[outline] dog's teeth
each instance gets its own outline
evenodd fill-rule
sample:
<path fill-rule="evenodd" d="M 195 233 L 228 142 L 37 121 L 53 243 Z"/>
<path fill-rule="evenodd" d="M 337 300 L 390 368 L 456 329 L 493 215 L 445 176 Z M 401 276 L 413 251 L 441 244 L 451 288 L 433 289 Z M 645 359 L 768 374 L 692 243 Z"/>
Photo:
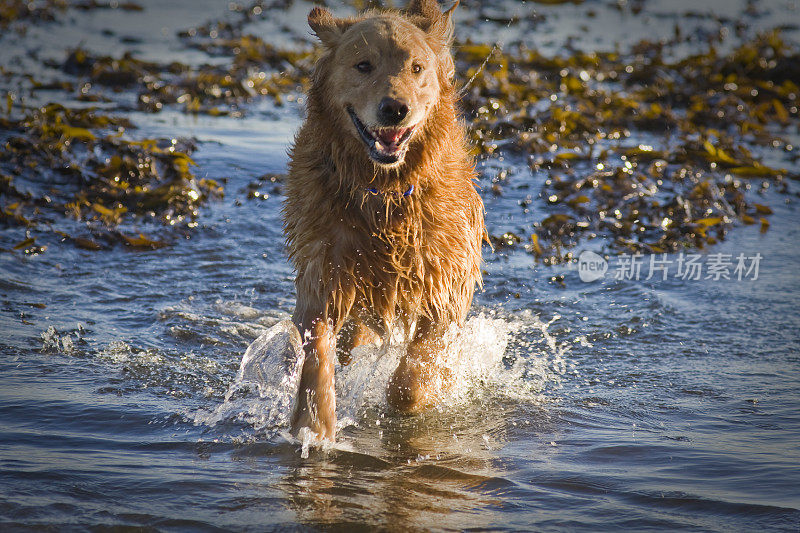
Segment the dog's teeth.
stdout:
<path fill-rule="evenodd" d="M 378 150 L 382 151 L 384 150 L 384 146 L 380 142 L 376 140 L 375 143 L 375 148 Z"/>

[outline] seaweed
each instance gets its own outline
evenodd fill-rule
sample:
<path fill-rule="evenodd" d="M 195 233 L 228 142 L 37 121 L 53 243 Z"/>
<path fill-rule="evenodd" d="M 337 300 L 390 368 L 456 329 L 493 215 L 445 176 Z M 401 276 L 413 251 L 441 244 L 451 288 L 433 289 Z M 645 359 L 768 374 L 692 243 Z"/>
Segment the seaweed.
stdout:
<path fill-rule="evenodd" d="M 497 251 L 523 248 L 548 265 L 572 259 L 572 248 L 594 238 L 610 253 L 626 251 L 665 252 L 713 246 L 738 224 L 755 225 L 767 232 L 772 209 L 751 194 L 771 186 L 785 193 L 797 178 L 797 150 L 782 135 L 799 127 L 800 53 L 776 29 L 739 42 L 730 52 L 721 52 L 725 32 L 687 36 L 677 24 L 672 39 L 659 42 L 643 41 L 623 51 L 583 52 L 567 46 L 551 56 L 518 42 L 503 46 L 466 40 L 454 46 L 457 69 L 465 83 L 460 89 L 460 104 L 466 116 L 486 195 L 504 196 L 515 189 L 532 191 L 519 203 L 525 223 L 512 231 L 500 230 L 490 238 Z M 222 193 L 221 183 L 194 177 L 191 139 L 138 139 L 130 137 L 134 126 L 119 116 L 57 104 L 28 109 L 20 89 L 6 92 L 6 118 L 0 118 L 0 220 L 5 226 L 23 228 L 27 234 L 13 247 L 40 254 L 36 231 L 55 231 L 61 240 L 87 250 L 102 250 L 118 242 L 136 248 L 155 249 L 170 241 L 142 236 L 128 226 L 148 220 L 168 227 L 188 229 L 196 225 L 202 203 Z M 229 14 L 178 34 L 184 45 L 213 57 L 215 63 L 197 66 L 143 61 L 130 51 L 114 57 L 94 54 L 82 48 L 68 50 L 63 60 L 47 63 L 68 79 L 40 82 L 28 74 L 0 70 L 7 79 L 25 80 L 29 91 L 61 91 L 81 102 L 101 102 L 122 113 L 134 109 L 156 113 L 168 108 L 190 114 L 241 117 L 253 101 L 269 98 L 275 106 L 294 105 L 298 110 L 320 51 L 307 44 L 276 46 L 246 30 L 249 24 L 291 4 L 288 0 L 229 5 Z M 15 22 L 51 21 L 69 9 L 140 9 L 139 5 L 86 1 L 72 5 L 56 0 L 47 2 L 7 2 L 0 6 L 0 28 Z M 280 175 L 264 175 L 241 190 L 248 199 L 263 200 L 280 193 Z M 51 227 L 64 215 L 85 223 L 88 233 L 75 236 Z M 674 50 L 691 38 L 698 52 L 681 58 Z M 382 6 L 383 2 L 353 1 L 355 8 Z M 512 25 L 519 20 L 500 16 L 494 23 Z M 629 6 L 634 17 L 642 7 L 637 1 Z M 782 153 L 787 169 L 775 166 Z"/>
<path fill-rule="evenodd" d="M 222 194 L 222 187 L 213 180 L 195 177 L 190 155 L 195 146 L 190 139 L 156 139 L 134 140 L 125 137 L 132 125 L 125 119 L 102 114 L 93 108 L 71 109 L 59 104 L 52 104 L 30 110 L 19 120 L 2 119 L 2 129 L 8 131 L 0 158 L 0 218 L 6 226 L 22 226 L 28 231 L 51 231 L 82 249 L 99 250 L 116 241 L 137 248 L 158 248 L 164 243 L 142 236 L 127 236 L 116 229 L 121 225 L 149 220 L 157 221 L 166 227 L 195 227 L 199 207 L 208 199 Z M 93 237 L 74 237 L 63 231 L 54 229 L 54 215 L 65 216 L 87 223 Z"/>
<path fill-rule="evenodd" d="M 470 120 L 472 138 L 481 159 L 515 156 L 527 159 L 531 172 L 549 174 L 539 195 L 550 206 L 540 221 L 533 222 L 531 242 L 520 241 L 534 256 L 549 264 L 572 259 L 568 250 L 583 238 L 608 237 L 612 250 L 663 252 L 714 245 L 736 222 L 753 223 L 758 210 L 746 194 L 753 180 L 767 180 L 786 190 L 786 177 L 798 178 L 786 169 L 767 166 L 755 152 L 782 148 L 789 154 L 794 148 L 776 132 L 776 127 L 798 126 L 798 79 L 791 70 L 798 62 L 798 52 L 781 39 L 779 32 L 769 32 L 741 45 L 724 56 L 711 44 L 706 52 L 671 62 L 665 59 L 670 43 L 641 42 L 628 53 L 580 53 L 549 57 L 519 44 L 503 52 L 484 44 L 468 42 L 457 48 L 456 61 L 472 80 L 464 90 L 462 102 Z M 628 138 L 641 138 L 644 132 L 660 145 L 631 144 Z M 503 194 L 502 179 L 492 178 L 494 194 Z M 492 241 L 510 244 L 502 236 Z M 521 206 L 528 213 L 530 201 Z"/>
<path fill-rule="evenodd" d="M 0 5 L 0 29 L 6 29 L 13 23 L 19 21 L 35 21 L 54 20 L 57 13 L 64 11 L 68 5 L 67 0 L 49 0 L 37 2 L 33 2 L 26 0 L 4 0 Z"/>
<path fill-rule="evenodd" d="M 278 49 L 253 36 L 243 36 L 236 39 L 210 41 L 191 45 L 214 55 L 231 55 L 231 65 L 204 65 L 194 69 L 177 62 L 161 64 L 139 60 L 129 52 L 117 58 L 109 56 L 94 56 L 89 51 L 80 48 L 69 51 L 63 63 L 50 65 L 81 79 L 79 99 L 86 100 L 92 86 L 105 87 L 113 91 L 132 90 L 138 93 L 138 109 L 150 112 L 160 112 L 165 106 L 178 105 L 185 113 L 240 117 L 244 114 L 243 104 L 260 97 L 270 97 L 278 105 L 295 100 L 308 86 L 315 55 L 310 51 L 291 51 Z"/>

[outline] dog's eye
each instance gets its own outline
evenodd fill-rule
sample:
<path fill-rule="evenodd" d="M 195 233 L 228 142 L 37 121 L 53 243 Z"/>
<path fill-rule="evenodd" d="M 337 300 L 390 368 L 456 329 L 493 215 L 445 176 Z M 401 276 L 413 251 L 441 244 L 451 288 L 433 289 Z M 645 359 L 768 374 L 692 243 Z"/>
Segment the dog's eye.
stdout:
<path fill-rule="evenodd" d="M 355 67 L 359 72 L 363 73 L 367 73 L 372 72 L 373 68 L 372 64 L 368 61 L 363 61 L 355 65 Z"/>
<path fill-rule="evenodd" d="M 413 73 L 420 73 L 423 69 L 423 67 L 419 64 L 413 64 L 411 69 Z"/>

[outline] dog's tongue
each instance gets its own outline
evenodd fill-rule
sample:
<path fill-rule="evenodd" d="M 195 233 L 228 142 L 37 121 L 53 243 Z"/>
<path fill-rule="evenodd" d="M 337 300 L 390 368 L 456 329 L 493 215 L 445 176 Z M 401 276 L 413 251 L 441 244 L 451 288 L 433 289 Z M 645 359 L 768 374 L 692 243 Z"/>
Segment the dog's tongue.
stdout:
<path fill-rule="evenodd" d="M 396 144 L 404 134 L 406 130 L 405 128 L 384 128 L 377 131 L 376 135 L 378 138 L 384 145 L 389 146 Z"/>

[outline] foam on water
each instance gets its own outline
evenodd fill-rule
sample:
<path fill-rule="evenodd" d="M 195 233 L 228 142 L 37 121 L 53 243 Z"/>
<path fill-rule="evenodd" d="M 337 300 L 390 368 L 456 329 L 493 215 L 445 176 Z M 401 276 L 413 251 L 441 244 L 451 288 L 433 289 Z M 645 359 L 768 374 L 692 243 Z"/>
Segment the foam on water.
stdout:
<path fill-rule="evenodd" d="M 197 302 L 191 298 L 177 305 L 165 307 L 159 314 L 159 319 L 164 322 L 171 323 L 169 330 L 172 335 L 179 338 L 201 340 L 209 344 L 222 344 L 221 339 L 237 342 L 243 339 L 249 340 L 257 337 L 280 321 L 288 317 L 287 313 L 275 310 L 262 311 L 240 302 L 218 299 L 209 305 Z"/>
<path fill-rule="evenodd" d="M 554 320 L 546 324 L 530 313 L 524 313 L 514 318 L 499 317 L 492 313 L 481 313 L 467 320 L 462 328 L 454 327 L 446 334 L 447 345 L 437 364 L 449 370 L 447 386 L 443 388 L 443 400 L 439 409 L 454 408 L 464 403 L 502 397 L 523 401 L 539 402 L 546 384 L 558 381 L 565 368 L 566 343 L 559 344 L 547 329 Z M 301 337 L 290 320 L 283 320 L 258 337 L 248 348 L 243 356 L 237 377 L 226 393 L 224 401 L 211 411 L 201 410 L 190 415 L 195 423 L 211 426 L 227 422 L 245 423 L 257 433 L 270 438 L 281 435 L 290 441 L 301 443 L 304 455 L 315 435 L 301 434 L 296 441 L 287 433 L 294 399 L 297 394 L 303 359 Z M 337 429 L 358 425 L 368 409 L 386 409 L 386 386 L 406 348 L 403 343 L 389 342 L 382 345 L 365 345 L 354 348 L 351 364 L 336 365 Z"/>

